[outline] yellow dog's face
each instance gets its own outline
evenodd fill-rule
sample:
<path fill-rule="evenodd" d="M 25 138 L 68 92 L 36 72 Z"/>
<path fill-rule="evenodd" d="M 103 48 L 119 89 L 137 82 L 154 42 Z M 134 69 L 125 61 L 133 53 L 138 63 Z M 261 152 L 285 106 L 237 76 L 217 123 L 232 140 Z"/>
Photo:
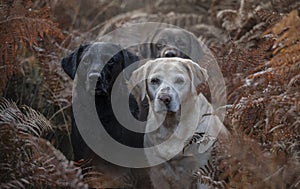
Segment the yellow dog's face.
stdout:
<path fill-rule="evenodd" d="M 197 64 L 188 59 L 176 58 L 158 58 L 160 59 L 151 60 L 147 62 L 141 67 L 133 72 L 131 82 L 139 83 L 133 92 L 134 95 L 142 100 L 146 95 L 153 106 L 155 112 L 165 111 L 172 112 L 178 112 L 180 109 L 180 105 L 189 99 L 193 95 L 197 95 L 196 88 L 199 85 L 204 81 L 207 80 L 207 76 L 206 71 Z"/>

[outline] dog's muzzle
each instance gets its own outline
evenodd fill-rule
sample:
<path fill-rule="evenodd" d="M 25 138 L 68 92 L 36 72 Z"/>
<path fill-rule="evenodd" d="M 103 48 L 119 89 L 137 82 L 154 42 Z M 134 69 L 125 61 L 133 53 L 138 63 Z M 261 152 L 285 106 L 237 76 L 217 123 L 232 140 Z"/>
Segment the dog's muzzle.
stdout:
<path fill-rule="evenodd" d="M 161 111 L 176 112 L 179 110 L 180 104 L 179 98 L 177 94 L 171 93 L 162 92 L 157 94 L 156 99 L 154 105 L 154 110 L 157 112 Z"/>
<path fill-rule="evenodd" d="M 165 93 L 162 93 L 158 95 L 158 100 L 159 100 L 167 106 L 169 105 L 172 99 L 170 95 Z"/>
<path fill-rule="evenodd" d="M 159 55 L 161 57 L 165 57 L 169 58 L 174 57 L 178 57 L 190 59 L 190 58 L 178 49 L 176 48 L 172 48 L 168 47 L 163 49 L 162 50 Z"/>
<path fill-rule="evenodd" d="M 88 77 L 89 84 L 88 85 L 88 90 L 92 93 L 93 93 L 98 96 L 107 96 L 109 91 L 108 88 L 108 84 L 102 77 L 100 73 L 93 72 L 95 73 L 90 73 Z M 92 83 L 97 85 L 95 86 L 90 86 L 93 84 Z"/>
<path fill-rule="evenodd" d="M 179 54 L 176 49 L 167 49 L 169 50 L 165 50 L 163 53 L 163 57 L 175 57 L 179 56 Z"/>

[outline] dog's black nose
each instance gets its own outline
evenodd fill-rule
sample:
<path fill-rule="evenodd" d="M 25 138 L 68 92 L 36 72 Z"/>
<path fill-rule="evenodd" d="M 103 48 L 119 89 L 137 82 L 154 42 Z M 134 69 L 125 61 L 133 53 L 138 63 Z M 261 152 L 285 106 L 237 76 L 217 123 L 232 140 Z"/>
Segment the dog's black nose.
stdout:
<path fill-rule="evenodd" d="M 164 52 L 164 56 L 167 57 L 176 57 L 176 51 L 174 50 L 168 50 Z"/>
<path fill-rule="evenodd" d="M 90 81 L 97 81 L 100 76 L 100 74 L 98 73 L 90 73 L 88 77 Z"/>
<path fill-rule="evenodd" d="M 166 105 L 168 105 L 171 101 L 171 97 L 167 94 L 160 94 L 158 97 L 158 99 L 164 103 Z"/>

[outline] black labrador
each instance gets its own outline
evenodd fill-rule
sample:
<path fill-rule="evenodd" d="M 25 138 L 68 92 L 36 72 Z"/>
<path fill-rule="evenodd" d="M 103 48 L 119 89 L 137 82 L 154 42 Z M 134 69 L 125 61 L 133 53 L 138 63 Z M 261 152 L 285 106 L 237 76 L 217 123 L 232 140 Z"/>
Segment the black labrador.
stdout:
<path fill-rule="evenodd" d="M 113 111 L 111 103 L 111 96 L 112 87 L 118 75 L 127 67 L 138 60 L 138 57 L 129 52 L 118 45 L 109 43 L 99 42 L 89 44 L 87 45 L 82 45 L 69 55 L 62 59 L 62 69 L 74 80 L 76 74 L 77 74 L 76 85 L 80 87 L 83 94 L 94 98 L 98 117 L 106 131 L 113 139 L 127 146 L 138 148 L 143 148 L 143 134 L 129 130 L 121 125 L 116 118 Z M 72 123 L 71 140 L 73 148 L 74 156 L 75 161 L 92 159 L 92 165 L 96 165 L 102 172 L 107 172 L 113 176 L 107 178 L 109 179 L 121 177 L 128 173 L 128 169 L 113 165 L 107 162 L 95 154 L 84 141 L 78 129 L 73 114 L 72 116 Z M 129 101 L 131 113 L 136 117 L 138 117 L 138 106 L 134 98 L 130 96 Z M 78 94 L 73 94 L 73 102 Z M 120 90 L 127 90 L 126 85 Z M 92 84 L 93 82 L 97 84 L 94 87 Z M 76 73 L 80 66 L 80 70 Z M 118 52 L 115 54 L 112 52 Z M 109 184 L 108 187 L 112 187 Z"/>

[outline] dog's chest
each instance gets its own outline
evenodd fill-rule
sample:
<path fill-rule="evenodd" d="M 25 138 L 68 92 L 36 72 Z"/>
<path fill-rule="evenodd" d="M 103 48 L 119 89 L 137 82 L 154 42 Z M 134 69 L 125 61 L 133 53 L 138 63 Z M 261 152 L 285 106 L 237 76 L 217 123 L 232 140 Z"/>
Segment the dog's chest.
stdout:
<path fill-rule="evenodd" d="M 168 140 L 175 131 L 177 129 L 179 121 L 178 116 L 172 115 L 167 115 L 165 119 L 162 124 L 162 125 L 159 126 L 154 132 L 147 134 L 152 143 L 153 141 L 155 146 L 155 143 L 158 144 L 165 141 L 166 140 Z"/>

